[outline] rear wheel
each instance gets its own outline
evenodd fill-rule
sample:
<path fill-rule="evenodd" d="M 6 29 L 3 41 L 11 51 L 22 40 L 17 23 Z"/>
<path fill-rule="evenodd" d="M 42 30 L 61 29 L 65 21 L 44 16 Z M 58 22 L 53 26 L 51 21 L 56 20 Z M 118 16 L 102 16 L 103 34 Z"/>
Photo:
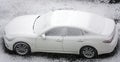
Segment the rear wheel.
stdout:
<path fill-rule="evenodd" d="M 90 46 L 84 46 L 86 47 L 82 47 L 80 51 L 80 55 L 81 55 L 86 58 L 93 58 L 97 56 L 98 54 L 97 55 L 97 50 L 94 48 Z"/>
<path fill-rule="evenodd" d="M 23 42 L 19 42 L 15 43 L 14 47 L 14 51 L 19 55 L 26 55 L 30 53 L 30 47 L 27 43 Z"/>

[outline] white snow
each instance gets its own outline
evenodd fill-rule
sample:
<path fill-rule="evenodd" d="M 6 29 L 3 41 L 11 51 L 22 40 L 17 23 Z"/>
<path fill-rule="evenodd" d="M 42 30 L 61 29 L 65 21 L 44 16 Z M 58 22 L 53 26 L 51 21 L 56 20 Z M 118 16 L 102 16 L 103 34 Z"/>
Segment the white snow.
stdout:
<path fill-rule="evenodd" d="M 97 2 L 91 2 L 76 0 L 0 0 L 0 36 L 1 38 L 2 37 L 3 29 L 6 24 L 14 18 L 18 16 L 25 15 L 33 14 L 37 14 L 41 15 L 51 10 L 62 9 L 70 9 L 77 10 L 86 11 L 101 15 L 102 16 L 103 16 L 114 19 L 117 18 L 115 19 L 120 19 L 120 4 L 108 4 Z M 9 54 L 5 52 L 4 52 L 2 44 L 2 40 L 0 37 L 0 60 L 2 62 L 71 62 L 69 61 L 77 62 L 75 61 L 80 62 L 119 62 L 120 60 L 120 46 L 117 50 L 117 53 L 114 55 L 109 57 L 109 56 L 104 58 L 88 59 L 84 59 L 77 57 L 79 56 L 73 55 L 57 54 L 51 54 L 43 53 L 33 54 L 27 57 L 24 57 L 13 54 Z M 120 43 L 118 44 L 119 46 L 120 44 Z"/>

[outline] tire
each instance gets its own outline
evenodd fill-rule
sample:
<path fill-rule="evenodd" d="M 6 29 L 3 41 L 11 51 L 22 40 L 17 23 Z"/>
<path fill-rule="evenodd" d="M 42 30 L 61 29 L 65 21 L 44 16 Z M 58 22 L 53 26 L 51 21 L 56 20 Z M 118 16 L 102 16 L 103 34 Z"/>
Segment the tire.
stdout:
<path fill-rule="evenodd" d="M 25 55 L 28 55 L 31 51 L 30 47 L 27 43 L 23 42 L 19 42 L 15 43 L 13 48 L 16 54 L 17 53 L 19 55 L 23 55 L 21 56 Z"/>
<path fill-rule="evenodd" d="M 90 46 L 85 46 L 86 47 L 82 47 L 80 50 L 80 55 L 81 55 L 85 58 L 89 58 L 87 59 L 93 58 L 98 56 L 97 50 L 94 48 Z"/>

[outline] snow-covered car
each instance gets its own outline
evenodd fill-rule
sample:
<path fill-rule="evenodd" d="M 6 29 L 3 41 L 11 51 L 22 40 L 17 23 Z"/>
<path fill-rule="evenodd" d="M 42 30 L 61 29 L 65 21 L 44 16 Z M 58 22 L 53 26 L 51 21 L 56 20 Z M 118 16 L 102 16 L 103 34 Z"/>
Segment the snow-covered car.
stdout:
<path fill-rule="evenodd" d="M 110 53 L 115 49 L 118 39 L 118 30 L 117 26 L 113 20 L 108 18 L 103 17 L 92 13 L 75 10 L 54 10 L 56 11 L 51 11 L 41 16 L 37 15 L 29 15 L 21 16 L 17 17 L 8 23 L 5 28 L 4 33 L 4 37 L 3 35 L 5 47 L 10 50 L 14 51 L 18 54 L 20 55 L 24 55 L 28 54 L 32 52 L 49 52 L 60 53 L 79 54 L 87 58 L 92 58 L 97 56 L 101 54 Z"/>

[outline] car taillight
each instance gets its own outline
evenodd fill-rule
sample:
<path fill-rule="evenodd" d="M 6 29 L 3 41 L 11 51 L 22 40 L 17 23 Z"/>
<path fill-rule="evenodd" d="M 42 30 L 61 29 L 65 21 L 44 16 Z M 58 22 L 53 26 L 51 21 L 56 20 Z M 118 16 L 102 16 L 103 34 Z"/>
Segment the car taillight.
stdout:
<path fill-rule="evenodd" d="M 111 43 L 114 37 L 114 35 L 111 39 L 103 41 L 105 43 Z"/>
<path fill-rule="evenodd" d="M 111 43 L 114 37 L 115 33 L 115 27 L 111 35 L 112 37 L 108 40 L 102 41 L 105 43 Z"/>
<path fill-rule="evenodd" d="M 102 41 L 105 43 L 111 43 L 114 37 L 115 33 L 115 27 L 114 30 L 112 34 L 111 35 L 112 37 L 108 40 Z"/>

